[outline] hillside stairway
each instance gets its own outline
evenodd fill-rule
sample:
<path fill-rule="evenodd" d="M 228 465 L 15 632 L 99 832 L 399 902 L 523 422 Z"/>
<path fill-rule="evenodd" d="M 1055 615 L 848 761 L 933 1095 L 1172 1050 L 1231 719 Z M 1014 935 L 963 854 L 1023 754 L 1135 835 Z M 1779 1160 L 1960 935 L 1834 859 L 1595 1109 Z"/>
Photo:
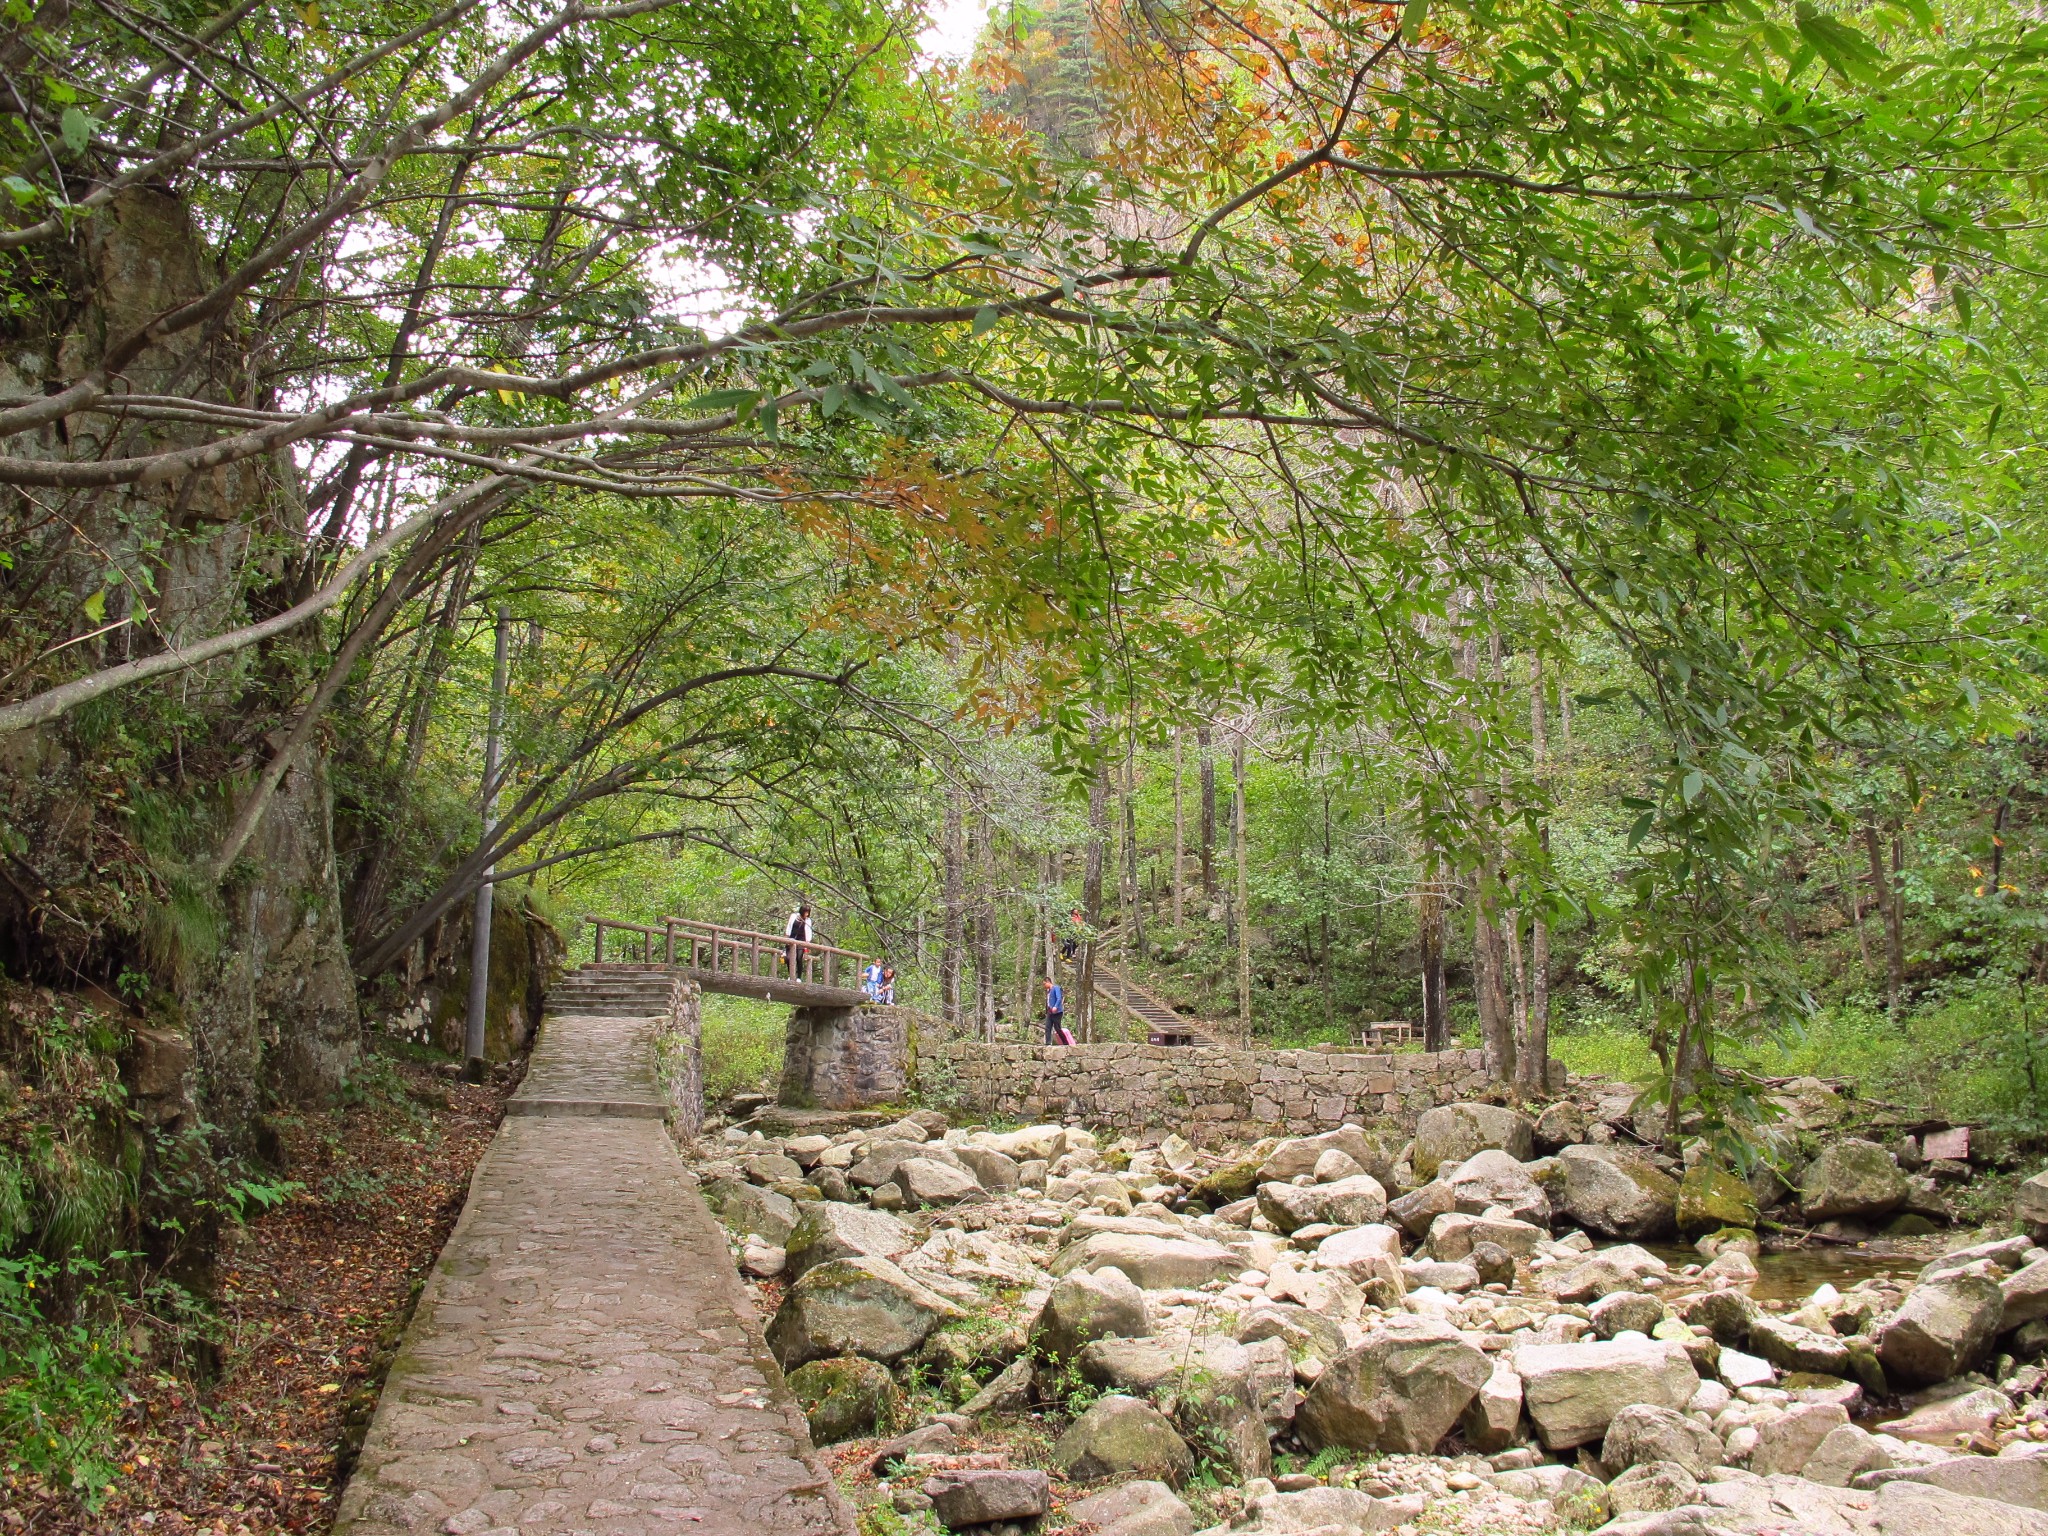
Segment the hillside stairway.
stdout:
<path fill-rule="evenodd" d="M 1146 1028 L 1150 1043 L 1210 1047 L 1218 1046 L 1223 1043 L 1175 1010 L 1155 993 L 1117 969 L 1106 966 L 1098 958 L 1094 981 L 1095 992 Z"/>
<path fill-rule="evenodd" d="M 583 965 L 561 977 L 547 992 L 545 1010 L 548 1014 L 585 1017 L 638 1018 L 665 1016 L 672 1012 L 676 990 L 684 979 L 684 972 L 673 966 L 609 962 Z"/>

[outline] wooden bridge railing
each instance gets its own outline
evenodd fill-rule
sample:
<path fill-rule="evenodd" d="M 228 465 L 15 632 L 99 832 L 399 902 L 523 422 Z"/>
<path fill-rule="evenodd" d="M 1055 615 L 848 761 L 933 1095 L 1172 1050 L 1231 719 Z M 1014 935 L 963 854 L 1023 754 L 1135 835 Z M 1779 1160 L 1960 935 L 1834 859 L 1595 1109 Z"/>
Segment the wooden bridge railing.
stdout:
<path fill-rule="evenodd" d="M 680 918 L 664 918 L 658 927 L 584 914 L 594 931 L 594 962 L 605 962 L 607 930 L 639 936 L 638 946 L 626 941 L 627 953 L 637 947 L 641 963 L 654 964 L 658 947 L 661 963 L 735 975 L 768 978 L 783 976 L 831 987 L 858 988 L 868 956 L 812 940 L 800 944 L 786 936 Z M 790 964 L 793 949 L 801 949 L 800 964 Z"/>

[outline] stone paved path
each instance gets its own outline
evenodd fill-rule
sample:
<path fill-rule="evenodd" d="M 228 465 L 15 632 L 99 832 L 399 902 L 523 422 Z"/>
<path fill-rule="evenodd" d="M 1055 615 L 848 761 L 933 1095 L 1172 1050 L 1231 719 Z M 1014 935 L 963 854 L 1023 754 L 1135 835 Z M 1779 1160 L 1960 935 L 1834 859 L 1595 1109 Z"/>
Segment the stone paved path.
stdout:
<path fill-rule="evenodd" d="M 650 1063 L 652 1021 L 566 1017 L 548 1020 L 513 1109 L 478 1168 L 464 1212 L 424 1291 L 340 1509 L 336 1536 L 676 1536 L 851 1536 L 851 1511 L 812 1457 L 801 1413 L 783 1386 L 718 1229 L 662 1127 Z"/>

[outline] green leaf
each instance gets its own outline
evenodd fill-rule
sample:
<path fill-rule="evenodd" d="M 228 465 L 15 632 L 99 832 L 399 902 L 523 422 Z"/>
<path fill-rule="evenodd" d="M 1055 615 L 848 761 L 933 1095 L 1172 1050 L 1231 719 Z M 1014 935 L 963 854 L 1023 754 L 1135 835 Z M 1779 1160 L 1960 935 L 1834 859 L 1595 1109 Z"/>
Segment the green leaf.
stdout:
<path fill-rule="evenodd" d="M 1800 34 L 1829 66 L 1845 78 L 1862 83 L 1874 83 L 1882 69 L 1884 57 L 1878 45 L 1860 30 L 1836 17 L 1822 13 L 1805 0 L 1801 0 L 1796 12 L 1796 26 Z"/>
<path fill-rule="evenodd" d="M 60 134 L 65 147 L 74 155 L 84 154 L 94 125 L 94 121 L 76 106 L 65 108 L 60 117 Z"/>
<path fill-rule="evenodd" d="M 1002 317 L 999 311 L 992 306 L 985 305 L 978 309 L 973 319 L 970 332 L 971 338 L 977 338 L 995 327 Z"/>
<path fill-rule="evenodd" d="M 847 389 L 843 384 L 835 383 L 823 389 L 819 403 L 821 415 L 828 420 L 838 412 L 847 397 Z"/>
<path fill-rule="evenodd" d="M 1404 42 L 1412 45 L 1419 40 L 1427 20 L 1430 0 L 1405 0 L 1401 25 L 1401 35 Z"/>
<path fill-rule="evenodd" d="M 746 420 L 762 397 L 759 390 L 740 388 L 730 388 L 706 392 L 688 402 L 688 408 L 713 412 L 736 411 L 741 420 Z"/>
<path fill-rule="evenodd" d="M 95 625 L 104 623 L 108 591 L 103 588 L 96 591 L 83 602 L 83 610 L 88 620 Z"/>
<path fill-rule="evenodd" d="M 1696 768 L 1686 772 L 1681 783 L 1681 798 L 1687 805 L 1697 799 L 1704 787 L 1704 774 Z"/>

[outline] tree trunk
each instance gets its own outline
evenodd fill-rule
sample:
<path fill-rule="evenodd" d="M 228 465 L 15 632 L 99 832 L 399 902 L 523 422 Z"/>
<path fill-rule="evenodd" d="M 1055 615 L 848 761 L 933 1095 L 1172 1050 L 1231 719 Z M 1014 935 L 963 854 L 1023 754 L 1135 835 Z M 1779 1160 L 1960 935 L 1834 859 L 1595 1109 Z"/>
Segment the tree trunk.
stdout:
<path fill-rule="evenodd" d="M 1108 770 L 1106 762 L 1097 762 L 1090 781 L 1088 804 L 1088 840 L 1085 853 L 1083 883 L 1083 909 L 1090 936 L 1082 943 L 1073 1002 L 1078 1009 L 1079 1029 L 1078 1038 L 1086 1044 L 1094 1040 L 1094 981 L 1098 933 L 1101 929 L 1105 846 L 1107 834 Z M 1099 745 L 1099 733 L 1091 728 L 1091 745 Z"/>
<path fill-rule="evenodd" d="M 939 958 L 940 1010 L 942 1021 L 957 1028 L 961 1021 L 964 948 L 966 917 L 964 891 L 966 849 L 962 795 L 958 785 L 948 783 L 941 840 L 942 876 L 941 946 Z"/>
<path fill-rule="evenodd" d="M 1214 855 L 1216 841 L 1217 801 L 1212 728 L 1205 723 L 1197 727 L 1199 770 L 1200 815 L 1199 820 L 1201 878 L 1205 898 L 1213 904 L 1216 894 Z"/>
<path fill-rule="evenodd" d="M 1548 926 L 1540 910 L 1531 913 L 1525 1030 L 1518 1051 L 1519 1079 L 1525 1093 L 1547 1094 L 1550 964 Z M 1540 787 L 1547 783 L 1548 729 L 1543 662 L 1540 652 L 1530 652 L 1532 775 Z M 1549 846 L 1546 795 L 1545 820 L 1538 834 L 1540 847 L 1547 856 Z"/>
<path fill-rule="evenodd" d="M 1235 901 L 1237 964 L 1238 1025 L 1244 1039 L 1249 1042 L 1251 1031 L 1251 929 L 1248 890 L 1248 841 L 1246 811 L 1246 781 L 1248 762 L 1247 733 L 1241 730 L 1236 736 L 1233 748 L 1233 831 L 1235 862 Z"/>
<path fill-rule="evenodd" d="M 974 929 L 973 956 L 975 971 L 975 1023 L 984 1040 L 992 1045 L 996 1040 L 996 970 L 999 939 L 995 890 L 994 825 L 981 819 L 975 830 L 975 890 L 973 904 Z"/>
<path fill-rule="evenodd" d="M 1886 947 L 1888 1008 L 1895 1018 L 1900 1008 L 1904 980 L 1903 915 L 1899 894 L 1893 881 L 1887 876 L 1882 839 L 1876 824 L 1868 823 L 1862 829 L 1875 898 L 1884 922 Z M 1892 861 L 1895 871 L 1900 863 L 1899 841 L 1895 833 L 1892 845 Z"/>
<path fill-rule="evenodd" d="M 1122 887 L 1122 903 L 1131 951 L 1141 957 L 1146 954 L 1146 937 L 1140 901 L 1135 797 L 1137 770 L 1134 748 L 1127 738 L 1126 755 L 1121 779 Z"/>
<path fill-rule="evenodd" d="M 1445 904 L 1438 849 L 1427 839 L 1423 844 L 1422 875 L 1417 891 L 1418 952 L 1421 977 L 1421 1007 L 1424 1050 L 1437 1053 L 1449 1047 L 1449 1032 L 1444 990 L 1444 952 Z"/>
<path fill-rule="evenodd" d="M 1495 865 L 1491 853 L 1474 881 L 1474 974 L 1486 1068 L 1490 1076 L 1504 1085 L 1514 1082 L 1516 1058 L 1511 1004 L 1506 991 L 1507 965 L 1495 895 L 1491 886 Z"/>
<path fill-rule="evenodd" d="M 1177 932 L 1184 920 L 1184 886 L 1185 828 L 1183 786 L 1183 739 L 1181 727 L 1176 727 L 1174 735 L 1173 810 L 1173 856 L 1171 890 L 1171 921 Z"/>

